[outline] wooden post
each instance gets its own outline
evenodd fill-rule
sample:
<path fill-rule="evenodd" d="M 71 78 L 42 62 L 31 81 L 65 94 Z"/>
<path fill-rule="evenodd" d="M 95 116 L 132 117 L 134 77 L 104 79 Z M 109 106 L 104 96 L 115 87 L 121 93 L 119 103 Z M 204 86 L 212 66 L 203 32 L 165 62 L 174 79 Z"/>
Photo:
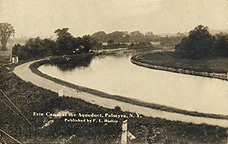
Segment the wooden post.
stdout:
<path fill-rule="evenodd" d="M 12 59 L 12 63 L 15 63 L 15 60 L 13 56 Z"/>
<path fill-rule="evenodd" d="M 127 120 L 124 120 L 122 124 L 122 131 L 121 144 L 127 144 L 127 137 L 128 133 L 127 126 Z"/>

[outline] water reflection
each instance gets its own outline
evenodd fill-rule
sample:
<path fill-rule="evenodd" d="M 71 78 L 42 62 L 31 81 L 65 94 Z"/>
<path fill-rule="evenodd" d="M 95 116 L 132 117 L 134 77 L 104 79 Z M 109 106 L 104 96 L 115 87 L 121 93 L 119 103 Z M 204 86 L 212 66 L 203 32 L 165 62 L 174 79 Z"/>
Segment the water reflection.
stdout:
<path fill-rule="evenodd" d="M 93 58 L 93 56 L 86 56 L 82 57 L 68 58 L 66 58 L 62 59 L 58 61 L 54 61 L 47 64 L 46 65 L 46 66 L 50 65 L 52 66 L 56 66 L 59 70 L 64 71 L 72 71 L 76 68 L 82 68 L 89 67 L 90 64 Z"/>
<path fill-rule="evenodd" d="M 66 57 L 57 61 L 53 61 L 46 64 L 44 65 L 47 66 L 56 66 L 59 70 L 64 72 L 65 71 L 72 71 L 76 68 L 84 68 L 89 67 L 92 61 L 95 57 L 95 56 L 90 55 L 88 56 L 82 56 L 71 58 Z M 145 53 L 143 52 L 133 51 L 124 53 L 120 51 L 119 53 L 117 52 L 112 54 L 102 55 L 99 56 L 99 59 L 103 59 L 107 57 L 107 55 L 112 56 L 114 58 L 127 58 L 140 53 Z"/>

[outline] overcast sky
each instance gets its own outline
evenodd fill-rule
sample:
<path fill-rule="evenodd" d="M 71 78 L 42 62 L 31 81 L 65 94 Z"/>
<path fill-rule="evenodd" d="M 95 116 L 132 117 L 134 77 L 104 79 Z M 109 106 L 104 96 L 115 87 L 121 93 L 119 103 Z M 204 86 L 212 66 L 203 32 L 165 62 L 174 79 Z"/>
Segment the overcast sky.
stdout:
<path fill-rule="evenodd" d="M 16 33 L 16 37 L 25 36 L 44 36 L 55 35 L 54 31 L 59 28 L 68 27 L 70 32 L 75 36 L 81 36 L 87 34 L 92 34 L 98 31 L 112 32 L 117 30 L 120 31 L 133 31 L 138 30 L 142 32 L 152 31 L 156 34 L 161 33 L 168 33 L 187 32 L 200 24 L 207 26 L 211 29 L 228 29 L 228 0 L 0 0 L 0 22 L 8 22 L 14 26 Z"/>

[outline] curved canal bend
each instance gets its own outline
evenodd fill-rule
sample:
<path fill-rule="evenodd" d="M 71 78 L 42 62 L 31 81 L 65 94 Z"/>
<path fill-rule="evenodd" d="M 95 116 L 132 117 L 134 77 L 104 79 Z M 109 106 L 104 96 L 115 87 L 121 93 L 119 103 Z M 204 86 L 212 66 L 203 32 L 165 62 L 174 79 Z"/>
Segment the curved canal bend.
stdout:
<path fill-rule="evenodd" d="M 114 55 L 110 56 L 98 56 L 92 59 L 88 64 L 83 66 L 67 67 L 65 63 L 58 64 L 58 66 L 42 65 L 39 69 L 41 72 L 56 78 L 78 85 L 98 90 L 114 95 L 118 95 L 136 99 L 147 102 L 169 106 L 190 111 L 196 111 L 204 113 L 221 114 L 228 115 L 228 82 L 221 80 L 204 77 L 181 74 L 158 70 L 149 69 L 132 64 L 130 60 L 132 55 Z"/>
<path fill-rule="evenodd" d="M 228 106 L 227 101 L 227 82 L 225 81 L 214 79 L 174 73 L 163 71 L 149 69 L 137 66 L 130 62 L 131 55 L 120 55 L 116 56 L 100 56 L 96 57 L 90 61 L 89 65 L 80 66 L 75 68 L 58 65 L 59 66 L 42 65 L 39 70 L 53 77 L 83 86 L 95 89 L 109 93 L 137 99 L 142 101 L 161 104 L 186 110 L 203 112 L 206 113 L 220 114 L 227 115 Z M 77 97 L 92 103 L 98 104 L 105 107 L 112 108 L 118 105 L 125 111 L 135 112 L 143 114 L 147 116 L 151 116 L 164 118 L 172 120 L 178 120 L 186 122 L 200 123 L 204 123 L 226 127 L 228 127 L 228 120 L 198 117 L 191 116 L 180 114 L 167 112 L 130 104 L 111 99 L 103 98 L 84 92 L 77 92 L 77 90 L 63 86 L 34 74 L 28 67 L 32 62 L 17 66 L 14 71 L 18 76 L 27 81 L 30 81 L 36 85 L 57 92 L 62 88 L 67 96 Z"/>

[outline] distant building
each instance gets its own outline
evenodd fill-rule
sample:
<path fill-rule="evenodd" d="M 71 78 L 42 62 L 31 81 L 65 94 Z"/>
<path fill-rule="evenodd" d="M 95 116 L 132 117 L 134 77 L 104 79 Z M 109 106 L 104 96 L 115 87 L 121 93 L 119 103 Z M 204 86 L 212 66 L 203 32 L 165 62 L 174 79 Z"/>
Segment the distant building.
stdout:
<path fill-rule="evenodd" d="M 149 42 L 153 45 L 160 45 L 161 42 L 159 41 L 155 41 L 157 42 Z"/>

